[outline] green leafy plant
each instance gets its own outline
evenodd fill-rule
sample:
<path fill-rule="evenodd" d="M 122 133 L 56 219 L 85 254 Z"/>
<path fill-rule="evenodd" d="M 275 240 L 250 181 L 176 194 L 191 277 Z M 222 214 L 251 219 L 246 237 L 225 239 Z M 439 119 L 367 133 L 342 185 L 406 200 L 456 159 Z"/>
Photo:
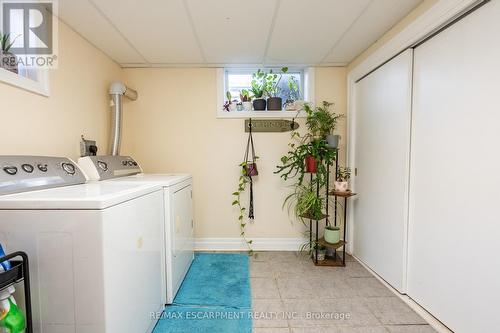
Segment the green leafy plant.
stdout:
<path fill-rule="evenodd" d="M 324 138 L 334 130 L 339 120 L 344 117 L 344 115 L 329 111 L 330 107 L 335 104 L 323 100 L 322 106 L 312 108 L 310 104 L 304 104 L 304 110 L 307 115 L 306 125 L 312 137 L 316 139 L 320 138 Z"/>
<path fill-rule="evenodd" d="M 4 34 L 0 32 L 0 45 L 1 49 L 4 54 L 9 52 L 15 41 L 19 36 L 16 36 L 10 43 L 10 34 Z"/>
<path fill-rule="evenodd" d="M 346 182 L 350 179 L 351 175 L 351 169 L 347 167 L 339 167 L 337 173 L 337 181 L 342 182 Z"/>
<path fill-rule="evenodd" d="M 296 186 L 294 192 L 287 196 L 283 204 L 283 207 L 288 206 L 289 213 L 293 208 L 294 215 L 302 221 L 304 222 L 304 218 L 320 219 L 323 214 L 323 209 L 325 200 L 322 196 L 318 196 L 315 188 L 310 184 Z"/>
<path fill-rule="evenodd" d="M 266 75 L 266 86 L 265 90 L 268 97 L 279 97 L 279 94 L 281 90 L 279 86 L 280 83 L 283 75 L 284 74 L 288 72 L 288 67 L 282 67 L 280 73 L 274 73 L 272 69 Z"/>
<path fill-rule="evenodd" d="M 267 74 L 259 68 L 258 71 L 252 74 L 251 88 L 250 90 L 255 98 L 262 98 L 266 92 L 267 82 Z"/>
<path fill-rule="evenodd" d="M 249 250 L 249 254 L 252 255 L 253 253 L 252 245 L 253 241 L 246 238 L 245 228 L 247 224 L 247 220 L 245 218 L 246 207 L 242 203 L 241 196 L 245 191 L 247 185 L 250 181 L 250 178 L 247 173 L 247 167 L 248 163 L 245 161 L 239 164 L 241 172 L 239 179 L 238 187 L 236 191 L 232 193 L 233 197 L 232 206 L 237 206 L 239 212 L 238 217 L 238 221 L 240 228 L 240 235 L 245 242 Z M 257 156 L 254 157 L 254 163 L 258 160 Z"/>
<path fill-rule="evenodd" d="M 250 102 L 252 100 L 252 96 L 250 95 L 250 91 L 249 91 L 246 89 L 242 89 L 240 93 L 240 98 L 241 102 Z"/>
<path fill-rule="evenodd" d="M 320 186 L 325 186 L 328 178 L 327 166 L 332 165 L 336 157 L 336 151 L 329 149 L 328 144 L 326 140 L 313 140 L 309 141 L 312 135 L 308 134 L 302 136 L 296 131 L 291 133 L 293 141 L 289 143 L 289 150 L 286 155 L 281 157 L 281 165 L 278 165 L 275 173 L 280 175 L 285 181 L 297 177 L 297 185 L 302 185 L 304 181 L 304 177 L 306 173 L 305 162 L 304 163 L 306 156 L 312 156 L 319 162 L 317 166 L 316 179 L 319 183 Z"/>
<path fill-rule="evenodd" d="M 287 83 L 289 90 L 288 98 L 287 101 L 291 102 L 296 101 L 301 99 L 300 89 L 299 88 L 299 84 L 296 78 L 292 75 L 291 75 Z"/>

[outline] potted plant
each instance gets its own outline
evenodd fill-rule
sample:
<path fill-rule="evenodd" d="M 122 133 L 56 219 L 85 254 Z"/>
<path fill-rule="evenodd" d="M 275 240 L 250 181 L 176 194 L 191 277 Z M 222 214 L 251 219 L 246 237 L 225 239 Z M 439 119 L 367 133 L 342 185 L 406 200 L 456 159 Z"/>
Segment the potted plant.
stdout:
<path fill-rule="evenodd" d="M 15 55 L 9 52 L 17 37 L 10 41 L 10 34 L 2 34 L 0 31 L 0 67 L 17 74 L 18 70 L 17 59 Z"/>
<path fill-rule="evenodd" d="M 254 98 L 253 103 L 253 108 L 257 111 L 266 110 L 266 101 L 264 98 L 265 90 L 267 85 L 266 80 L 266 73 L 259 69 L 258 71 L 252 74 L 251 89 L 250 89 L 252 93 Z"/>
<path fill-rule="evenodd" d="M 327 225 L 325 228 L 324 233 L 324 239 L 327 243 L 334 244 L 338 243 L 340 240 L 340 227 L 336 226 Z"/>
<path fill-rule="evenodd" d="M 294 76 L 290 75 L 287 85 L 288 85 L 288 97 L 286 101 L 284 106 L 286 111 L 295 111 L 299 110 L 303 108 L 304 104 L 299 102 L 301 98 L 299 87 L 299 84 Z"/>
<path fill-rule="evenodd" d="M 236 111 L 237 109 L 237 107 L 238 101 L 235 99 L 232 100 L 232 96 L 230 92 L 228 90 L 226 93 L 227 101 L 225 102 L 223 106 L 223 110 L 225 110 L 229 112 Z"/>
<path fill-rule="evenodd" d="M 348 192 L 348 182 L 350 178 L 351 174 L 351 169 L 347 167 L 339 167 L 337 173 L 337 178 L 334 183 L 334 190 L 340 192 Z"/>
<path fill-rule="evenodd" d="M 246 111 L 252 111 L 252 104 L 251 100 L 252 98 L 249 91 L 245 89 L 242 89 L 240 93 L 240 99 L 243 106 L 243 110 Z"/>
<path fill-rule="evenodd" d="M 315 245 L 313 251 L 313 257 L 318 260 L 316 261 L 321 261 L 325 260 L 326 251 L 326 247 L 318 244 L 319 245 Z M 317 248 L 317 259 L 316 256 L 316 246 Z"/>
<path fill-rule="evenodd" d="M 329 148 L 338 148 L 339 136 L 331 134 L 335 129 L 339 119 L 343 118 L 343 115 L 334 113 L 329 110 L 333 104 L 323 100 L 322 106 L 312 108 L 309 103 L 304 105 L 304 109 L 307 114 L 306 124 L 314 139 L 316 140 L 323 139 L 327 141 Z"/>
<path fill-rule="evenodd" d="M 317 171 L 317 162 L 313 155 L 307 155 L 305 158 L 306 173 L 316 173 Z"/>
<path fill-rule="evenodd" d="M 283 74 L 288 73 L 288 67 L 281 68 L 281 74 L 274 73 L 272 69 L 266 75 L 266 92 L 268 96 L 267 103 L 267 110 L 274 111 L 281 111 L 283 104 L 282 98 L 278 96 L 280 95 L 281 89 L 279 85 L 281 81 Z"/>
<path fill-rule="evenodd" d="M 320 219 L 323 215 L 324 199 L 322 196 L 318 196 L 315 189 L 309 185 L 303 184 L 297 186 L 294 192 L 287 196 L 283 204 L 283 207 L 288 206 L 288 211 L 293 210 L 294 215 L 302 221 L 309 218 L 316 219 Z"/>

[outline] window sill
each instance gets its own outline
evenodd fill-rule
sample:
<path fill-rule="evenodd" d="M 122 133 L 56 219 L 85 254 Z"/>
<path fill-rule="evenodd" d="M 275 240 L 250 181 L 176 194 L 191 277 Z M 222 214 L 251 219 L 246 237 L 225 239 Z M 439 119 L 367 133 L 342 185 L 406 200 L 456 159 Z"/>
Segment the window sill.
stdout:
<path fill-rule="evenodd" d="M 25 90 L 31 92 L 47 97 L 49 97 L 48 74 L 48 70 L 44 69 L 39 69 L 39 81 L 36 81 L 6 70 L 0 67 L 0 82 L 2 82 Z"/>
<path fill-rule="evenodd" d="M 300 111 L 297 115 L 297 111 L 284 111 L 286 110 L 278 111 L 270 111 L 265 110 L 261 111 L 229 111 L 231 112 L 223 111 L 218 111 L 217 118 L 231 119 L 252 118 L 301 118 L 306 117 L 305 111 Z"/>

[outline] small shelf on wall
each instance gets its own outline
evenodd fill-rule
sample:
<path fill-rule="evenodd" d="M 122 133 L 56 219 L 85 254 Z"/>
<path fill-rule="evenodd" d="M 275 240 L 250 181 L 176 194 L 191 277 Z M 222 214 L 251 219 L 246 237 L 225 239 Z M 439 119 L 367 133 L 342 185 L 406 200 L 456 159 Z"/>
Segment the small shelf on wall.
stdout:
<path fill-rule="evenodd" d="M 288 111 L 284 110 L 280 111 L 273 111 L 263 110 L 261 111 L 229 111 L 231 112 L 223 111 L 219 111 L 217 115 L 218 118 L 238 119 L 245 118 L 256 118 L 254 119 L 263 118 L 303 118 L 307 116 L 304 111 L 296 112 L 298 111 Z"/>
<path fill-rule="evenodd" d="M 331 190 L 329 193 L 330 196 L 342 197 L 346 198 L 351 197 L 357 195 L 357 193 L 354 193 L 350 191 L 344 192 Z"/>

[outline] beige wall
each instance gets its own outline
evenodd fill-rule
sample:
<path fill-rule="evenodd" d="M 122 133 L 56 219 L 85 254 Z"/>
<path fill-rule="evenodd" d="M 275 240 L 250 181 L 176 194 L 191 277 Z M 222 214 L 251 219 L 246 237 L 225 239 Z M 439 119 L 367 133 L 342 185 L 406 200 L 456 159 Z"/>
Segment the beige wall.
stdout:
<path fill-rule="evenodd" d="M 216 119 L 217 102 L 216 95 L 216 69 L 125 69 L 125 82 L 139 91 L 139 100 L 125 104 L 123 146 L 122 153 L 132 155 L 141 162 L 146 172 L 189 172 L 194 176 L 195 228 L 196 237 L 239 237 L 239 227 L 236 221 L 237 212 L 231 205 L 232 198 L 231 193 L 235 191 L 240 170 L 237 165 L 242 161 L 247 137 L 243 130 L 244 119 Z M 250 237 L 299 237 L 299 222 L 292 226 L 287 214 L 281 207 L 284 198 L 290 190 L 274 172 L 280 158 L 287 150 L 290 133 L 256 133 L 254 138 L 259 161 L 259 175 L 254 187 L 255 193 L 255 223 L 248 226 L 247 232 Z M 317 68 L 315 77 L 316 95 L 317 102 L 324 100 L 335 102 L 337 111 L 344 113 L 346 109 L 346 68 Z"/>
<path fill-rule="evenodd" d="M 81 134 L 97 140 L 102 152 L 106 149 L 109 124 L 109 103 L 107 95 L 107 89 L 110 82 L 121 78 L 123 69 L 61 22 L 59 26 L 59 68 L 50 72 L 50 97 L 41 96 L 0 82 L 1 116 L 1 127 L 0 154 L 60 155 L 75 158 L 79 156 L 79 143 Z"/>
<path fill-rule="evenodd" d="M 425 0 L 413 10 L 404 18 L 393 27 L 372 45 L 366 50 L 355 58 L 348 66 L 347 72 L 349 72 L 372 54 L 378 49 L 390 40 L 397 34 L 400 32 L 411 23 L 437 3 L 440 0 Z"/>

